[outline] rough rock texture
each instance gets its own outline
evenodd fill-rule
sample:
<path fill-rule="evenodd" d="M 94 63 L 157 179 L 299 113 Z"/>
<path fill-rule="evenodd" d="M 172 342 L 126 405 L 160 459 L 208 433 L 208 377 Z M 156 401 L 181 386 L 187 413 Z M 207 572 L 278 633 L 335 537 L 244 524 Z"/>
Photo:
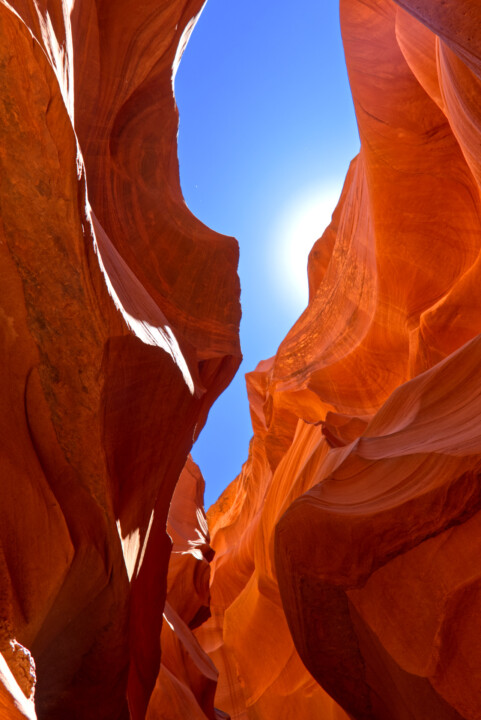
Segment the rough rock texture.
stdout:
<path fill-rule="evenodd" d="M 212 567 L 212 618 L 196 633 L 220 670 L 217 702 L 236 719 L 350 718 L 367 720 L 481 720 L 481 566 L 479 562 L 481 535 L 481 244 L 481 31 L 479 3 L 463 0 L 451 3 L 422 0 L 341 0 L 341 17 L 347 63 L 361 139 L 361 153 L 352 163 L 331 226 L 314 246 L 309 259 L 310 302 L 274 356 L 247 377 L 254 435 L 243 471 L 208 514 L 215 556 Z"/>
<path fill-rule="evenodd" d="M 156 708 L 154 695 L 165 670 L 160 665 L 160 639 L 171 543 L 165 529 L 171 496 L 195 436 L 204 423 L 210 405 L 228 383 L 240 361 L 238 326 L 240 316 L 236 242 L 205 229 L 186 209 L 180 192 L 176 147 L 177 114 L 172 89 L 172 74 L 201 1 L 63 0 L 0 0 L 0 346 L 1 350 L 0 553 L 0 710 L 2 717 L 114 720 L 149 717 L 178 718 Z M 185 613 L 193 608 L 172 605 L 181 642 L 186 642 Z M 216 675 L 205 658 L 202 671 L 213 685 Z M 197 571 L 199 593 L 205 589 L 204 571 Z"/>

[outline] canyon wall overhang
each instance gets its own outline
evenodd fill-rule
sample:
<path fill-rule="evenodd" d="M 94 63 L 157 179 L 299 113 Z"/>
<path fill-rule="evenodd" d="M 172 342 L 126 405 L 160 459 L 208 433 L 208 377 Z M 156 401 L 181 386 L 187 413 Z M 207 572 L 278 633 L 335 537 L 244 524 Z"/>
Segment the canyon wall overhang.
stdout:
<path fill-rule="evenodd" d="M 0 469 L 0 629 L 2 717 L 144 719 L 160 670 L 160 638 L 171 543 L 165 528 L 172 494 L 190 449 L 216 396 L 225 388 L 240 363 L 238 253 L 237 241 L 214 233 L 193 217 L 183 202 L 179 181 L 176 138 L 178 117 L 173 92 L 173 74 L 202 1 L 183 2 L 84 0 L 1 0 L 0 5 L 0 221 L 2 399 Z"/>

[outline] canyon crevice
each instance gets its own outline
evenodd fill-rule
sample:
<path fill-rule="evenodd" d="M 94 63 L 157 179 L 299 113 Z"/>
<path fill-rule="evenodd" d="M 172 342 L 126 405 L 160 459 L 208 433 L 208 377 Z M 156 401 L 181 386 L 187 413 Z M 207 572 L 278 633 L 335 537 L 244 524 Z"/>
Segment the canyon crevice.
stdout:
<path fill-rule="evenodd" d="M 448 4 L 424 0 L 340 0 L 342 35 L 362 148 L 350 166 L 333 220 L 308 256 L 309 304 L 275 354 L 246 376 L 254 437 L 243 470 L 205 515 L 203 508 L 203 477 L 189 454 L 214 401 L 227 386 L 240 364 L 238 250 L 236 241 L 207 229 L 185 206 L 180 188 L 176 139 L 178 119 L 172 80 L 203 1 L 0 0 L 0 226 L 2 394 L 0 472 L 0 718 L 88 720 L 275 720 L 481 720 L 480 565 L 481 525 L 481 33 L 479 5 L 468 0 Z"/>

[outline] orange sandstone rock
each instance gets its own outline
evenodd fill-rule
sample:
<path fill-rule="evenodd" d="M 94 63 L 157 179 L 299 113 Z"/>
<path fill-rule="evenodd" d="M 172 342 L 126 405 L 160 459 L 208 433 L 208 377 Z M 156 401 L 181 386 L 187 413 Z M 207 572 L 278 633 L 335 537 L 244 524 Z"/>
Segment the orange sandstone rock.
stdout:
<path fill-rule="evenodd" d="M 213 556 L 209 541 L 207 522 L 203 509 L 204 481 L 198 468 L 189 456 L 174 492 L 169 512 L 167 529 L 173 543 L 167 579 L 167 598 L 161 635 L 162 661 L 155 688 L 151 697 L 146 717 L 151 719 L 176 720 L 180 718 L 197 718 L 201 720 L 220 720 L 229 716 L 214 708 L 214 698 L 218 674 L 217 669 L 199 644 L 192 631 L 209 617 L 210 594 L 209 590 L 210 568 L 209 563 Z"/>
<path fill-rule="evenodd" d="M 201 1 L 131 3 L 0 0 L 0 262 L 2 281 L 0 308 L 2 366 L 0 574 L 0 650 L 3 654 L 0 697 L 7 717 L 34 716 L 31 699 L 36 669 L 35 706 L 37 718 L 144 718 L 160 669 L 160 638 L 171 542 L 165 530 L 172 493 L 193 441 L 204 422 L 210 405 L 230 380 L 240 360 L 238 332 L 239 315 L 236 242 L 205 229 L 186 209 L 180 192 L 175 141 L 177 118 L 171 77 Z M 21 658 L 22 646 L 31 652 L 34 665 Z"/>
<path fill-rule="evenodd" d="M 479 568 L 481 443 L 477 425 L 480 412 L 481 300 L 480 108 L 481 48 L 478 7 L 468 0 L 449 5 L 425 0 L 341 0 L 341 13 L 347 62 L 361 139 L 330 227 L 312 249 L 309 262 L 310 302 L 272 359 L 262 362 L 247 380 L 254 435 L 243 471 L 209 512 L 211 542 L 202 507 L 203 480 L 187 454 L 216 396 L 223 390 L 240 361 L 236 242 L 205 229 L 186 209 L 180 192 L 175 141 L 177 118 L 171 80 L 201 1 L 142 2 L 0 0 L 0 226 L 2 394 L 0 473 L 0 714 L 6 718 L 219 720 L 229 712 L 233 720 L 320 717 L 332 720 L 479 720 L 481 716 L 480 572 Z"/>
<path fill-rule="evenodd" d="M 341 0 L 341 16 L 346 58 L 361 138 L 361 153 L 352 163 L 331 226 L 314 246 L 309 259 L 310 303 L 272 358 L 247 377 L 254 435 L 243 471 L 208 513 L 213 544 L 211 619 L 196 633 L 220 670 L 217 699 L 235 718 L 348 717 L 358 720 L 480 720 L 479 570 L 474 559 L 479 545 L 481 453 L 479 435 L 480 293 L 480 75 L 479 7 L 467 1 L 449 7 L 442 3 L 381 0 Z"/>

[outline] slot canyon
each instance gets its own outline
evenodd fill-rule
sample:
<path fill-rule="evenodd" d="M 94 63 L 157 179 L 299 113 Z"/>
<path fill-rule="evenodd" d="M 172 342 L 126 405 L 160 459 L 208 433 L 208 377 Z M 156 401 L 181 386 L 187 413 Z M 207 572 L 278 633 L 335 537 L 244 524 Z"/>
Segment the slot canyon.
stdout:
<path fill-rule="evenodd" d="M 181 192 L 177 150 L 178 115 L 172 81 L 204 0 L 0 0 L 0 336 L 2 359 L 0 489 L 0 720 L 481 720 L 481 3 L 476 0 L 340 0 L 340 15 L 345 56 L 360 138 L 360 152 L 351 162 L 332 221 L 308 254 L 309 304 L 271 357 L 246 376 L 253 435 L 242 470 L 205 514 L 204 478 L 189 454 L 214 402 L 228 386 L 241 363 L 238 241 L 209 229 L 188 210 Z"/>

